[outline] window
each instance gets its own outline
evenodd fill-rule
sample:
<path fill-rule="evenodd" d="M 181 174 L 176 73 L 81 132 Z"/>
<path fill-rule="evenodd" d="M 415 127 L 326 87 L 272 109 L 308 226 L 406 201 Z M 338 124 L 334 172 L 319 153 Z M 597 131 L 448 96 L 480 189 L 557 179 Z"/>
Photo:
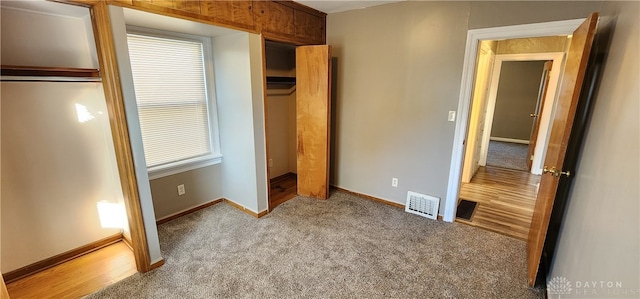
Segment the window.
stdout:
<path fill-rule="evenodd" d="M 162 35 L 133 32 L 129 32 L 127 36 L 133 78 L 146 162 L 150 177 L 155 178 L 217 163 L 220 159 L 214 104 L 208 91 L 209 82 L 212 78 L 212 71 L 205 57 L 211 57 L 210 42 L 207 38 L 182 35 L 171 35 L 164 33 Z"/>

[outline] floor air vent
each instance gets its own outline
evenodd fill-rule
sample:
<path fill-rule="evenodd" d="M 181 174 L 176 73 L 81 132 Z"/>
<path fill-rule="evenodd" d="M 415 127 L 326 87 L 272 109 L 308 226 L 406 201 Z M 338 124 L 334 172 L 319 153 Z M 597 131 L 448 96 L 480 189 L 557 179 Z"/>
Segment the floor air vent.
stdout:
<path fill-rule="evenodd" d="M 406 204 L 405 207 L 405 211 L 411 213 L 435 220 L 438 214 L 439 204 L 440 199 L 439 198 L 410 191 L 408 191 Z"/>

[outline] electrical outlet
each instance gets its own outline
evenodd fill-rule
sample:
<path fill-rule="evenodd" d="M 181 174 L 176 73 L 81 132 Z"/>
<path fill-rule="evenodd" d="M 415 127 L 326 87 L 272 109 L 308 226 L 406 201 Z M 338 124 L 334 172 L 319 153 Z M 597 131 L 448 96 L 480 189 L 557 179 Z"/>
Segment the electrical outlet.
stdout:
<path fill-rule="evenodd" d="M 269 167 L 273 167 L 273 159 L 269 159 L 268 161 L 268 165 Z"/>
<path fill-rule="evenodd" d="M 398 185 L 398 179 L 396 178 L 392 178 L 392 187 L 397 187 Z"/>
<path fill-rule="evenodd" d="M 177 186 L 177 189 L 178 195 L 184 195 L 186 192 L 184 184 L 181 184 Z"/>

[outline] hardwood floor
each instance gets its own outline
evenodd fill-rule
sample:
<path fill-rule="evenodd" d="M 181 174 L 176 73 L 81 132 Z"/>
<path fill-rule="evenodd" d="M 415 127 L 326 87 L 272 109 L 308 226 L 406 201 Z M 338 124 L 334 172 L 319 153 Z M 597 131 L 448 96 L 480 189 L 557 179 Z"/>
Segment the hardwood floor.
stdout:
<path fill-rule="evenodd" d="M 121 241 L 35 274 L 7 284 L 9 294 L 11 299 L 26 298 L 77 298 L 87 295 L 136 273 L 135 259 L 132 250 Z"/>
<path fill-rule="evenodd" d="M 460 192 L 460 199 L 464 199 L 477 202 L 477 207 L 470 221 L 457 218 L 456 221 L 496 232 L 524 240 L 527 240 L 537 193 L 537 186 L 540 181 L 540 176 L 527 172 L 496 167 L 481 167 L 469 183 L 463 183 Z"/>
<path fill-rule="evenodd" d="M 287 173 L 287 174 L 279 176 L 270 180 L 270 189 L 271 187 L 269 202 L 270 209 L 272 209 L 292 198 L 297 195 L 297 175 L 292 173 Z"/>

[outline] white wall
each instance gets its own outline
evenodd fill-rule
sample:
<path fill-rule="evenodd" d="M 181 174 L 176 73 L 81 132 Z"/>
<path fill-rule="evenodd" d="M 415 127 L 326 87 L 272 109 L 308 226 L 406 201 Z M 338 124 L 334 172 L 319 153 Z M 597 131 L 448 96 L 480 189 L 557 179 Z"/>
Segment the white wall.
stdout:
<path fill-rule="evenodd" d="M 123 200 L 104 96 L 101 83 L 63 83 L 3 82 L 1 99 L 2 123 L 2 213 L 1 231 L 2 247 L 2 272 L 7 272 L 122 232 L 121 228 L 102 228 L 98 214 L 97 202 L 119 204 L 124 218 Z M 2 5 L 2 64 L 15 65 L 98 68 L 91 26 L 87 23 L 89 12 L 86 8 L 83 16 L 73 17 L 20 10 L 6 7 Z M 76 104 L 82 104 L 94 118 L 81 124 L 78 119 Z M 45 3 L 46 6 L 69 7 L 63 4 Z"/>
<path fill-rule="evenodd" d="M 113 146 L 104 96 L 100 83 L 2 82 L 2 89 L 2 183 L 2 272 L 8 272 L 121 232 L 121 228 L 102 227 L 98 212 L 98 202 L 118 204 L 122 197 L 114 156 L 111 150 Z M 76 105 L 83 105 L 95 118 L 81 123 L 76 111 Z"/>
<path fill-rule="evenodd" d="M 113 39 L 117 60 L 119 74 L 124 102 L 127 123 L 136 177 L 138 184 L 138 189 L 143 220 L 149 253 L 150 261 L 152 264 L 162 259 L 157 231 L 156 221 L 150 187 L 143 147 L 136 102 L 128 50 L 126 31 L 126 26 L 122 7 L 113 6 L 109 6 L 109 16 L 111 20 L 111 25 L 113 33 Z"/>
<path fill-rule="evenodd" d="M 222 183 L 224 197 L 252 211 L 257 213 L 267 209 L 266 158 L 266 148 L 264 142 L 264 118 L 261 38 L 257 35 L 245 33 L 217 37 L 213 39 L 214 64 L 220 133 L 221 150 L 223 154 L 222 171 Z"/>
<path fill-rule="evenodd" d="M 86 19 L 67 16 L 59 16 L 15 9 L 10 7 L 3 6 L 1 10 L 1 34 L 2 38 L 1 49 L 1 60 L 3 65 L 42 66 L 51 67 L 86 68 L 98 68 L 97 55 L 94 44 L 92 31 L 88 31 Z"/>
<path fill-rule="evenodd" d="M 473 95 L 469 120 L 468 131 L 465 150 L 463 170 L 461 181 L 463 183 L 469 183 L 479 167 L 480 155 L 483 132 L 485 125 L 489 89 L 495 56 L 494 52 L 491 45 L 497 43 L 490 41 L 484 41 L 480 43 L 477 66 L 475 77 Z"/>
<path fill-rule="evenodd" d="M 267 101 L 268 115 L 269 152 L 269 156 L 273 164 L 270 170 L 270 178 L 272 178 L 289 173 L 297 173 L 296 168 L 297 164 L 295 143 L 296 137 L 295 108 L 296 92 L 289 94 L 289 89 L 284 90 L 274 90 L 268 91 Z"/>
<path fill-rule="evenodd" d="M 599 32 L 606 28 L 613 29 L 613 35 L 602 73 L 600 85 L 596 95 L 591 119 L 585 134 L 585 138 L 559 237 L 556 253 L 549 279 L 562 276 L 571 281 L 574 292 L 569 295 L 562 295 L 563 298 L 585 298 L 584 290 L 591 298 L 638 298 L 640 285 L 640 192 L 638 184 L 640 180 L 640 123 L 639 119 L 640 103 L 640 60 L 637 55 L 640 51 L 640 4 L 636 2 L 615 3 L 604 2 Z M 586 290 L 583 284 L 588 281 L 620 282 L 623 286 L 611 288 L 598 286 Z"/>

